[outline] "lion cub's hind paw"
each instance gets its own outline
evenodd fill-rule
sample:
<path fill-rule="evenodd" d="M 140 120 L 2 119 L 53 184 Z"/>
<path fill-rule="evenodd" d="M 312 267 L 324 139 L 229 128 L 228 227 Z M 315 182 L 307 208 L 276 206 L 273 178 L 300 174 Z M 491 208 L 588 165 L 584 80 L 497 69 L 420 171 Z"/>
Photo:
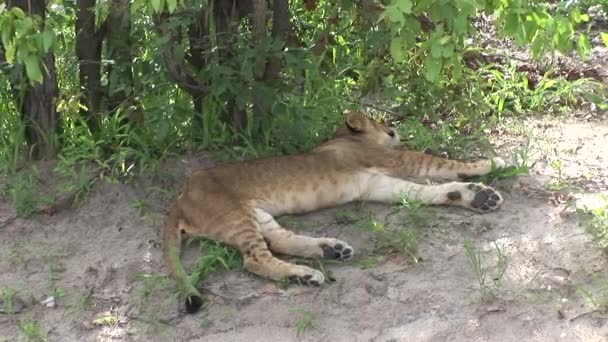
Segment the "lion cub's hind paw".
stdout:
<path fill-rule="evenodd" d="M 503 198 L 501 196 L 497 191 L 490 187 L 485 186 L 481 184 L 470 183 L 467 188 L 475 193 L 472 200 L 469 204 L 471 209 L 475 210 L 479 212 L 488 212 L 493 211 L 500 207 L 503 202 Z"/>
<path fill-rule="evenodd" d="M 506 168 L 508 165 L 506 161 L 503 158 L 499 157 L 493 157 L 492 159 L 491 157 L 491 162 L 494 166 L 494 168 L 499 169 Z"/>
<path fill-rule="evenodd" d="M 320 245 L 323 251 L 323 257 L 327 258 L 331 258 L 341 260 L 347 260 L 352 258 L 354 254 L 354 249 L 345 242 L 337 239 L 332 239 L 331 243 L 323 243 Z"/>
<path fill-rule="evenodd" d="M 325 278 L 322 272 L 306 267 L 310 271 L 306 270 L 308 274 L 296 275 L 289 277 L 289 281 L 296 283 L 311 286 L 319 286 L 325 282 Z"/>

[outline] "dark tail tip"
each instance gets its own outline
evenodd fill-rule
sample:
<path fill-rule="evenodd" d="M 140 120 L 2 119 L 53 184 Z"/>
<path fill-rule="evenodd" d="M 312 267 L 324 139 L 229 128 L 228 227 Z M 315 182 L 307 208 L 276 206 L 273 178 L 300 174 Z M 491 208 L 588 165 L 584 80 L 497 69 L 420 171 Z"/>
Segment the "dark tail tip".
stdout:
<path fill-rule="evenodd" d="M 197 312 L 199 310 L 203 303 L 203 301 L 201 297 L 196 295 L 191 295 L 186 298 L 185 303 L 186 312 L 190 314 Z"/>

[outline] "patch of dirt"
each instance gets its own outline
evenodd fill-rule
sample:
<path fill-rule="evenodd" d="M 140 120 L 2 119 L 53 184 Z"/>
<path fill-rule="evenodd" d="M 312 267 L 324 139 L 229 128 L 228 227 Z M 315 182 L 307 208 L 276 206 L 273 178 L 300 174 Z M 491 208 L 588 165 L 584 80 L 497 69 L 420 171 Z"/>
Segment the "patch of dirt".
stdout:
<path fill-rule="evenodd" d="M 405 209 L 394 215 L 394 208 L 377 204 L 350 205 L 287 219 L 287 227 L 315 236 L 336 236 L 349 242 L 356 250 L 354 261 L 325 264 L 337 281 L 314 289 L 292 285 L 285 288 L 241 271 L 214 273 L 201 284 L 209 303 L 199 314 L 189 315 L 180 312 L 170 284 L 159 277 L 142 280 L 141 274 L 162 275 L 161 230 L 168 201 L 178 191 L 180 182 L 191 170 L 213 164 L 207 155 L 192 155 L 171 160 L 163 167 L 162 176 L 128 185 L 99 183 L 77 208 L 60 211 L 55 216 L 38 215 L 28 219 L 13 219 L 12 206 L 4 199 L 0 205 L 0 246 L 0 287 L 14 289 L 27 306 L 14 315 L 0 314 L 0 340 L 13 341 L 22 335 L 17 322 L 38 322 L 41 332 L 51 341 L 441 341 L 449 340 L 502 341 L 605 341 L 608 337 L 607 316 L 595 312 L 576 289 L 599 290 L 594 276 L 608 272 L 605 259 L 578 222 L 571 201 L 556 201 L 555 192 L 546 189 L 558 177 L 551 163 L 559 159 L 562 163 L 562 179 L 568 180 L 560 191 L 570 193 L 567 187 L 577 185 L 581 194 L 597 193 L 608 189 L 608 124 L 543 118 L 508 123 L 494 133 L 495 144 L 504 156 L 521 147 L 526 139 L 532 140 L 532 159 L 539 160 L 530 175 L 493 184 L 506 195 L 503 209 L 483 216 L 455 208 L 435 208 L 424 218 Z M 391 229 L 415 228 L 422 261 L 416 265 L 397 255 L 363 268 L 362 262 L 374 253 L 374 233 L 360 228 L 361 222 L 337 219 L 347 210 L 357 218 L 371 215 Z M 480 252 L 481 263 L 494 295 L 483 301 L 477 277 L 462 245 L 470 239 Z M 492 279 L 502 270 L 496 247 L 506 256 L 506 269 L 497 286 Z M 312 323 L 299 335 L 296 328 L 307 312 Z M 188 248 L 184 257 L 191 265 L 198 254 L 195 248 Z M 52 295 L 56 299 L 54 308 L 39 303 Z"/>

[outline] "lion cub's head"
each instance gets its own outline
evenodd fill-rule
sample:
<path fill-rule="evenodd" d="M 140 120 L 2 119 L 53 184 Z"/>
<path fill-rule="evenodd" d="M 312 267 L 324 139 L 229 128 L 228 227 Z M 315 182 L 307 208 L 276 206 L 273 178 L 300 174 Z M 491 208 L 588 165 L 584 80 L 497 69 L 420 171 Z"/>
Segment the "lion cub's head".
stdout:
<path fill-rule="evenodd" d="M 369 118 L 363 113 L 360 111 L 352 110 L 347 113 L 345 121 L 345 126 L 338 129 L 335 135 L 336 138 L 343 137 L 351 137 L 368 141 L 372 141 L 381 145 L 388 146 L 396 146 L 399 142 L 399 138 L 394 129 L 385 124 Z"/>

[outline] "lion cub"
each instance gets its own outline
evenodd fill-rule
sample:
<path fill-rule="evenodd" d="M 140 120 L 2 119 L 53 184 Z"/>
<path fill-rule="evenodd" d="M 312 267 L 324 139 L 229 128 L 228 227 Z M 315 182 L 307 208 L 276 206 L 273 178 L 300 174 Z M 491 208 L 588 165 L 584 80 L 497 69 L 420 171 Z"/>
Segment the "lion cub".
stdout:
<path fill-rule="evenodd" d="M 309 285 L 321 285 L 325 279 L 321 272 L 312 268 L 286 262 L 275 257 L 272 252 L 305 257 L 323 257 L 345 260 L 354 256 L 354 250 L 347 242 L 332 238 L 320 238 L 298 235 L 281 227 L 273 217 L 285 214 L 302 213 L 355 201 L 397 202 L 406 197 L 430 204 L 459 206 L 483 213 L 497 209 L 503 201 L 499 193 L 493 189 L 480 184 L 455 182 L 433 185 L 419 184 L 406 179 L 432 179 L 455 180 L 467 176 L 482 175 L 491 171 L 493 166 L 504 167 L 504 162 L 499 158 L 468 163 L 440 158 L 421 153 L 392 149 L 400 142 L 396 132 L 383 124 L 369 119 L 357 110 L 346 115 L 345 126 L 337 131 L 334 138 L 307 153 L 231 163 L 197 171 L 190 176 L 170 212 L 164 232 L 164 255 L 169 273 L 176 279 L 186 299 L 187 312 L 194 312 L 203 304 L 200 295 L 189 281 L 180 261 L 181 234 L 217 240 L 237 248 L 242 254 L 245 269 L 260 276 L 275 280 L 296 279 Z"/>

